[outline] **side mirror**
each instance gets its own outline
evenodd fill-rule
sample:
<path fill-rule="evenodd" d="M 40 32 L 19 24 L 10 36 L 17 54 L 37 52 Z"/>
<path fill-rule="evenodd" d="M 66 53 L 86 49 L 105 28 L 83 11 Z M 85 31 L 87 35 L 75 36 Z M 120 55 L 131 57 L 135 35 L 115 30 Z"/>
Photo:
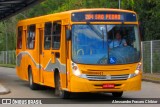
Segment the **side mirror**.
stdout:
<path fill-rule="evenodd" d="M 66 39 L 69 40 L 71 39 L 71 30 L 66 30 Z"/>
<path fill-rule="evenodd" d="M 143 29 L 141 24 L 139 24 L 138 26 L 139 28 L 139 32 L 140 38 L 143 42 L 143 36 L 144 38 L 143 33 Z"/>

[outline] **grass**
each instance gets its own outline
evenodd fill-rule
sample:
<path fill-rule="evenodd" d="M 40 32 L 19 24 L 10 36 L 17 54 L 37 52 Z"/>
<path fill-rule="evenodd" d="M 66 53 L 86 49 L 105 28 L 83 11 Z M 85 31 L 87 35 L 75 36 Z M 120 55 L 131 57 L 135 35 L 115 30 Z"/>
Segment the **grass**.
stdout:
<path fill-rule="evenodd" d="M 160 83 L 160 73 L 153 73 L 155 74 L 148 73 L 144 73 L 143 76 L 143 80 L 156 83 Z"/>
<path fill-rule="evenodd" d="M 156 81 L 160 81 L 160 78 L 152 76 L 143 76 L 143 79 L 148 79 Z"/>
<path fill-rule="evenodd" d="M 16 65 L 12 64 L 0 64 L 0 67 L 6 67 L 11 68 L 15 68 Z"/>

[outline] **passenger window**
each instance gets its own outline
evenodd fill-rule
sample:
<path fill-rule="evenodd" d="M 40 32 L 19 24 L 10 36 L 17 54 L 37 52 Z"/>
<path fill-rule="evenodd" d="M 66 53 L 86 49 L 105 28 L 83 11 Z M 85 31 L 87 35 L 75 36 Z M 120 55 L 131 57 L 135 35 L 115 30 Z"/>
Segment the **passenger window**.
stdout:
<path fill-rule="evenodd" d="M 60 47 L 60 41 L 61 37 L 60 39 L 61 33 L 61 23 L 59 22 L 55 22 L 53 23 L 53 27 L 52 40 L 52 49 L 59 49 Z"/>
<path fill-rule="evenodd" d="M 45 22 L 45 28 L 44 41 L 44 49 L 50 49 L 51 47 L 51 37 L 52 23 L 51 22 L 47 22 L 46 24 Z"/>
<path fill-rule="evenodd" d="M 34 49 L 35 45 L 35 32 L 36 26 L 35 25 L 32 25 L 28 26 L 27 40 L 27 48 L 30 49 Z"/>
<path fill-rule="evenodd" d="M 18 26 L 18 31 L 17 44 L 17 48 L 20 49 L 22 48 L 22 37 L 23 27 L 21 25 L 19 28 Z"/>

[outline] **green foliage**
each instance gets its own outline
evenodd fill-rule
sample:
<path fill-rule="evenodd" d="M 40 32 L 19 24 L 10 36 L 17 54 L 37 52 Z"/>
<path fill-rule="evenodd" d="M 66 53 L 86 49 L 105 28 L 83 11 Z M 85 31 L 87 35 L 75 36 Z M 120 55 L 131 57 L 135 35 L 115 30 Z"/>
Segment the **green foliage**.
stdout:
<path fill-rule="evenodd" d="M 153 40 L 160 39 L 160 29 L 159 31 L 160 27 L 160 20 L 159 22 L 160 14 L 160 0 L 140 0 L 136 2 L 137 7 L 136 7 L 133 9 L 139 13 L 139 19 L 143 27 L 144 39 L 145 40 Z"/>
<path fill-rule="evenodd" d="M 0 26 L 0 30 L 1 28 L 0 35 L 0 51 L 6 49 L 5 46 L 5 41 L 6 43 L 5 36 L 7 34 L 8 36 L 8 43 L 9 41 L 8 49 L 11 50 L 15 49 L 16 33 L 16 23 L 20 20 L 32 17 L 34 17 L 49 14 L 53 13 L 58 12 L 75 9 L 86 8 L 118 8 L 118 0 L 46 0 L 46 1 L 38 5 L 34 6 L 34 7 L 19 14 L 5 21 L 6 25 L 6 27 L 1 21 Z M 143 36 L 143 40 L 153 40 L 160 39 L 160 20 L 159 22 L 160 16 L 160 0 L 121 0 L 121 8 L 124 9 L 133 10 L 137 12 L 141 27 Z M 7 30 L 7 33 L 6 33 L 5 29 Z"/>
<path fill-rule="evenodd" d="M 17 21 L 15 21 L 15 18 L 12 18 L 10 19 L 0 23 L 0 30 L 1 28 L 0 35 L 0 51 L 2 51 L 6 50 L 6 47 L 7 49 L 8 50 L 14 50 L 16 45 L 16 35 L 15 37 L 16 33 L 16 28 L 15 30 Z M 7 34 L 7 39 L 6 37 Z M 6 46 L 7 43 L 7 47 Z"/>

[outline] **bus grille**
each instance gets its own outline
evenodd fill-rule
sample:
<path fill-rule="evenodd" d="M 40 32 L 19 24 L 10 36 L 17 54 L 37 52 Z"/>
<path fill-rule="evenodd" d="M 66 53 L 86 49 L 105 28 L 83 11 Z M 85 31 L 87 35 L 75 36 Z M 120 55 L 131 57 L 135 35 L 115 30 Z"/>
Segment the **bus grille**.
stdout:
<path fill-rule="evenodd" d="M 87 75 L 87 79 L 90 80 L 94 81 L 95 80 L 103 81 L 106 80 L 111 80 L 109 81 L 113 80 L 111 81 L 116 80 L 127 80 L 129 75 L 127 74 L 123 75 L 105 75 L 101 76 L 97 75 Z"/>

